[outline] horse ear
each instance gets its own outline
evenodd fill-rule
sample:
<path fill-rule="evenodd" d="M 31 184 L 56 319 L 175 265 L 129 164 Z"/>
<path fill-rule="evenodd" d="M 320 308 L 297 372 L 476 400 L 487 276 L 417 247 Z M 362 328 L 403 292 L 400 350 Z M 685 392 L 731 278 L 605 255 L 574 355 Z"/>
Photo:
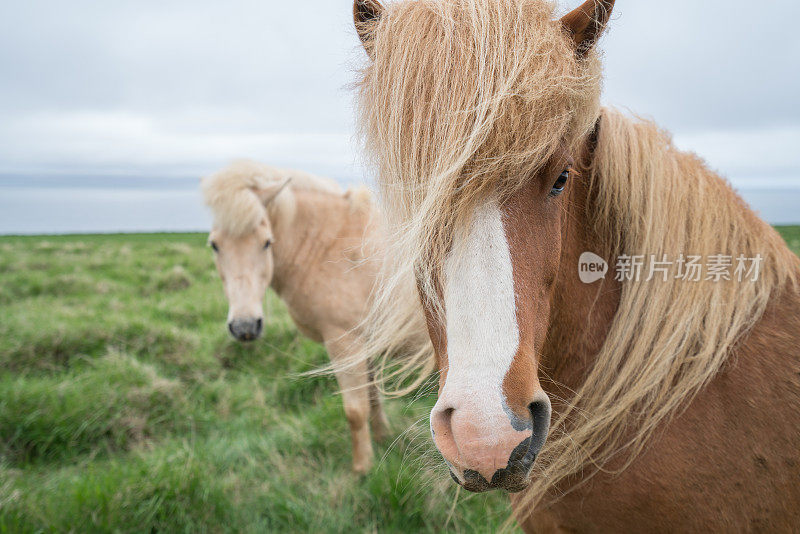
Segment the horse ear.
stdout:
<path fill-rule="evenodd" d="M 561 18 L 561 22 L 566 31 L 570 34 L 576 44 L 576 53 L 579 58 L 585 57 L 599 39 L 609 19 L 614 6 L 615 0 L 586 0 L 582 5 Z"/>
<path fill-rule="evenodd" d="M 379 20 L 384 9 L 378 0 L 354 0 L 353 13 L 355 26 L 364 47 L 368 55 L 372 56 L 374 26 Z"/>
<path fill-rule="evenodd" d="M 253 190 L 262 202 L 264 206 L 268 206 L 280 193 L 284 189 L 288 186 L 293 177 L 289 177 L 282 182 L 265 187 Z"/>

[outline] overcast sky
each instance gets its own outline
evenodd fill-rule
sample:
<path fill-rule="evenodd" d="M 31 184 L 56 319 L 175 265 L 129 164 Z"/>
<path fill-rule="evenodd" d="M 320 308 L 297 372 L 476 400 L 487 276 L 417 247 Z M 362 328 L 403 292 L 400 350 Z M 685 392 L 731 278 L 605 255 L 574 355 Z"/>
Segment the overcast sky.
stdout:
<path fill-rule="evenodd" d="M 364 58 L 352 25 L 350 0 L 148 1 L 31 0 L 26 2 L 2 2 L 0 21 L 0 172 L 173 175 L 202 175 L 236 157 L 250 157 L 274 164 L 327 174 L 346 182 L 364 179 L 353 134 L 352 92 L 348 88 Z M 780 21 L 800 21 L 800 2 L 775 0 L 757 4 L 743 0 L 619 0 L 609 31 L 601 43 L 607 63 L 604 101 L 653 118 L 673 132 L 680 146 L 695 150 L 740 185 L 800 185 L 800 34 L 779 25 Z M 561 1 L 561 12 L 578 5 L 579 0 Z"/>

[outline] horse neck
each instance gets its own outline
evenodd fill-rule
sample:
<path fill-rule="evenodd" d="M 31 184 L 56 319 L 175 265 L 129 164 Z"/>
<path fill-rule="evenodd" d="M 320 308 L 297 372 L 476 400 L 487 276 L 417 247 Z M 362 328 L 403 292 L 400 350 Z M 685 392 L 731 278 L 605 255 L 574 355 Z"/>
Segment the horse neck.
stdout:
<path fill-rule="evenodd" d="M 273 247 L 274 269 L 271 287 L 284 299 L 302 289 L 304 281 L 314 272 L 313 266 L 323 258 L 333 243 L 342 213 L 346 211 L 345 201 L 338 196 L 326 192 L 293 190 L 293 205 L 288 210 L 292 216 L 271 217 L 275 244 Z"/>
<path fill-rule="evenodd" d="M 574 390 L 581 384 L 592 363 L 594 355 L 599 352 L 605 340 L 618 308 L 621 286 L 614 278 L 613 267 L 615 259 L 604 254 L 604 243 L 609 243 L 609 236 L 598 235 L 589 219 L 590 192 L 588 170 L 579 179 L 574 180 L 567 200 L 562 223 L 562 245 L 559 274 L 554 288 L 550 314 L 550 328 L 542 355 L 543 378 L 549 378 Z M 609 263 L 609 271 L 603 280 L 590 284 L 582 283 L 578 276 L 579 257 L 585 252 L 592 252 L 604 258 Z M 581 159 L 584 168 L 588 169 L 591 162 L 590 141 L 586 142 Z M 556 397 L 569 397 L 568 392 L 556 392 Z"/>

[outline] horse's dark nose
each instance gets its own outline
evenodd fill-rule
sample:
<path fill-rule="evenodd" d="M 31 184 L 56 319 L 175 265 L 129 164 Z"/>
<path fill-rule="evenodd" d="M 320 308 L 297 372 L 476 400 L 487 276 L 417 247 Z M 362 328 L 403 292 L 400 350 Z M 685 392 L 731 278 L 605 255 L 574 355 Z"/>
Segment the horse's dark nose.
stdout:
<path fill-rule="evenodd" d="M 470 420 L 452 422 L 458 411 L 452 409 L 443 417 L 435 408 L 432 417 L 432 428 L 436 445 L 448 461 L 453 479 L 469 491 L 478 492 L 500 489 L 513 493 L 522 491 L 529 486 L 531 469 L 538 454 L 544 445 L 549 429 L 551 406 L 549 400 L 543 392 L 528 407 L 531 416 L 530 420 L 518 420 L 501 435 L 500 429 L 494 427 L 495 437 L 491 441 L 476 439 L 475 424 Z M 472 431 L 471 436 L 455 425 L 459 425 Z M 472 440 L 464 439 L 465 434 Z"/>
<path fill-rule="evenodd" d="M 261 318 L 252 318 L 248 319 L 236 318 L 228 323 L 228 328 L 232 336 L 239 341 L 252 341 L 259 337 L 261 333 L 263 325 L 263 322 Z"/>

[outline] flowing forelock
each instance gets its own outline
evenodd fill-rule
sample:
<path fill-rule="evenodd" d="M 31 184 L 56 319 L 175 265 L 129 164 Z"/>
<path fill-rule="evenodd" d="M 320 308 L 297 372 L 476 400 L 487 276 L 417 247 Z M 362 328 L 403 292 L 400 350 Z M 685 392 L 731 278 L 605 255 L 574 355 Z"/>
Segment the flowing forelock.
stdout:
<path fill-rule="evenodd" d="M 415 265 L 426 297 L 436 302 L 437 290 L 427 283 L 450 245 L 453 232 L 466 227 L 476 202 L 490 195 L 506 195 L 521 187 L 560 147 L 572 145 L 591 128 L 599 112 L 599 63 L 593 53 L 579 60 L 570 39 L 555 15 L 552 3 L 532 0 L 468 0 L 457 2 L 422 0 L 389 5 L 375 29 L 374 56 L 360 87 L 360 115 L 368 150 L 377 164 L 383 203 L 390 229 L 397 232 L 400 255 Z"/>
<path fill-rule="evenodd" d="M 248 160 L 240 160 L 203 179 L 201 186 L 205 203 L 212 211 L 214 218 L 214 226 L 231 236 L 237 237 L 253 231 L 268 213 L 272 216 L 286 216 L 292 209 L 291 191 L 304 189 L 329 192 L 339 194 L 342 190 L 334 181 L 299 171 L 282 169 Z M 288 180 L 290 186 L 277 196 L 267 209 L 256 192 L 281 184 Z"/>

